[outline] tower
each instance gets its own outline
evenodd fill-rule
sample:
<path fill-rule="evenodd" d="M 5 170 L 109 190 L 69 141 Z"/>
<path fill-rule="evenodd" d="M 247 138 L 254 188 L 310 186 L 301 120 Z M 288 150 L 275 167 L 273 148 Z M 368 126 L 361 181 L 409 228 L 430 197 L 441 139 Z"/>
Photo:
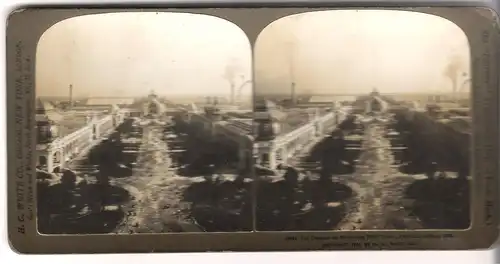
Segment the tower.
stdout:
<path fill-rule="evenodd" d="M 69 97 L 68 104 L 69 102 L 68 106 L 70 110 L 73 106 L 73 86 L 71 83 L 69 86 Z"/>
<path fill-rule="evenodd" d="M 40 98 L 37 98 L 36 103 L 36 115 L 35 119 L 37 131 L 37 144 L 46 144 L 52 142 L 57 136 L 58 131 L 58 127 L 54 123 L 49 117 L 49 113 L 50 109 L 47 109 L 46 104 L 44 104 Z"/>
<path fill-rule="evenodd" d="M 296 83 L 293 81 L 292 80 L 291 87 L 291 99 L 292 105 L 296 105 L 297 104 L 296 95 Z"/>
<path fill-rule="evenodd" d="M 257 141 L 266 141 L 271 140 L 275 138 L 277 133 L 279 133 L 279 123 L 275 122 L 272 113 L 274 107 L 275 107 L 272 103 L 268 101 L 263 98 L 256 100 L 254 107 L 254 118 L 253 120 L 255 128 L 254 135 Z"/>

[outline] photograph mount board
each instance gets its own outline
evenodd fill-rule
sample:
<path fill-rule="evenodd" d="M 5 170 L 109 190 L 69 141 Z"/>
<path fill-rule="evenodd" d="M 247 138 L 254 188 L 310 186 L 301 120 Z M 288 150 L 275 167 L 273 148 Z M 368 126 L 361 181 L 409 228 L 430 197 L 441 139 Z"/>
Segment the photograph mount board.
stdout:
<path fill-rule="evenodd" d="M 339 220 L 343 228 L 322 225 L 317 212 L 357 205 L 370 210 L 366 205 L 383 196 L 384 189 L 377 184 L 365 195 L 358 195 L 365 187 L 351 191 L 339 186 L 338 175 L 312 186 L 309 197 L 295 199 L 306 191 L 289 187 L 290 183 L 305 185 L 294 174 L 316 177 L 309 169 L 294 170 L 289 161 L 279 164 L 264 154 L 277 143 L 284 145 L 291 162 L 299 156 L 289 151 L 305 149 L 312 139 L 333 133 L 323 126 L 300 126 L 301 120 L 324 121 L 332 127 L 343 123 L 337 119 L 332 123 L 326 109 L 341 119 L 353 117 L 362 140 L 342 148 L 362 149 L 352 175 L 342 174 L 344 180 L 364 173 L 362 180 L 383 176 L 376 172 L 388 159 L 380 156 L 381 145 L 392 144 L 381 136 L 392 117 L 383 111 L 388 103 L 381 100 L 348 103 L 346 98 L 328 101 L 324 92 L 317 93 L 324 100 L 306 102 L 303 109 L 297 101 L 307 90 L 300 87 L 319 87 L 320 66 L 309 68 L 313 81 L 304 79 L 304 67 L 282 64 L 283 75 L 267 71 L 268 75 L 285 78 L 272 80 L 274 87 L 286 87 L 285 104 L 259 97 L 259 91 L 274 92 L 270 89 L 260 90 L 263 71 L 256 68 L 266 57 L 259 57 L 259 43 L 268 26 L 290 15 L 329 12 L 334 18 L 336 10 L 326 8 L 202 9 L 161 9 L 141 10 L 142 17 L 124 19 L 127 30 L 114 30 L 112 20 L 96 22 L 96 31 L 88 28 L 92 22 L 70 25 L 68 31 L 54 31 L 73 19 L 83 21 L 110 13 L 117 17 L 134 16 L 133 9 L 62 9 L 46 10 L 29 9 L 11 14 L 7 37 L 9 187 L 9 237 L 14 248 L 22 253 L 49 253 L 300 250 L 441 249 L 468 249 L 490 247 L 497 237 L 498 133 L 497 107 L 498 99 L 498 27 L 495 12 L 482 8 L 436 8 L 377 9 L 372 12 L 409 12 L 434 15 L 459 27 L 467 37 L 469 62 L 459 68 L 460 85 L 470 88 L 470 110 L 449 106 L 441 92 L 426 94 L 426 99 L 441 104 L 440 109 L 427 107 L 424 115 L 439 114 L 462 113 L 470 116 L 471 170 L 462 180 L 470 181 L 470 200 L 464 199 L 470 209 L 470 225 L 420 225 L 413 229 L 411 224 L 380 226 L 372 213 L 363 214 L 370 223 L 351 215 Z M 201 30 L 189 41 L 160 36 L 157 23 L 148 23 L 146 17 L 172 16 L 194 14 L 218 20 L 229 30 L 225 37 L 240 44 L 238 53 L 211 59 L 215 52 L 230 53 L 231 49 L 208 45 L 211 32 Z M 396 93 L 374 84 L 357 94 L 374 98 Z M 273 173 L 277 170 L 289 175 L 277 175 L 272 188 L 266 188 L 258 171 Z M 298 117 L 298 129 L 276 125 L 276 120 L 291 120 L 289 111 Z M 172 167 L 194 171 L 202 169 L 197 175 L 168 174 Z M 340 196 L 350 193 L 349 202 L 326 199 L 330 193 Z M 284 211 L 300 206 L 306 213 L 287 217 Z M 340 132 L 344 144 L 357 133 Z M 452 63 L 444 68 L 451 74 L 457 73 Z M 264 222 L 274 221 L 270 228 L 263 228 L 259 216 Z M 435 187 L 444 180 L 436 172 Z M 297 79 L 290 85 L 288 78 L 291 71 Z M 102 150 L 90 155 L 94 145 Z M 190 62 L 181 62 L 190 56 L 196 57 Z M 325 167 L 334 170 L 331 159 Z M 40 135 L 51 136 L 39 142 Z M 170 188 L 173 184 L 187 189 Z M 48 148 L 55 151 L 41 155 Z M 74 139 L 67 135 L 84 135 Z M 286 145 L 296 139 L 299 144 Z M 56 97 L 47 101 L 42 96 Z M 398 101 L 407 101 L 402 94 Z M 207 54 L 195 56 L 194 51 Z M 439 162 L 426 160 L 428 165 Z M 398 182 L 391 178 L 387 184 Z M 43 41 L 52 42 L 43 47 Z M 195 43 L 205 41 L 207 46 Z M 454 190 L 451 183 L 445 187 Z"/>

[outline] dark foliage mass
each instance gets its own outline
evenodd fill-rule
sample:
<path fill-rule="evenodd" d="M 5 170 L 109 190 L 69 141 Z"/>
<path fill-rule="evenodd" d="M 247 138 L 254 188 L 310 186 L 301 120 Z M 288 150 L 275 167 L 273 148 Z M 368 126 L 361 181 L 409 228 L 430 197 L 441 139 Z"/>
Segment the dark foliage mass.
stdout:
<path fill-rule="evenodd" d="M 186 150 L 176 157 L 176 158 L 180 164 L 184 164 L 187 165 L 179 169 L 179 175 L 188 176 L 196 176 L 209 175 L 214 173 L 219 169 L 226 167 L 230 167 L 234 165 L 238 162 L 238 144 L 220 137 L 212 137 L 195 125 L 190 125 L 186 123 L 179 117 L 173 117 L 174 125 L 171 129 L 177 134 L 190 136 L 184 137 L 183 148 Z"/>
<path fill-rule="evenodd" d="M 418 217 L 425 227 L 429 229 L 467 229 L 470 224 L 470 186 L 468 182 L 460 179 L 441 178 L 439 179 L 427 179 L 415 181 L 404 191 L 405 198 L 409 198 L 415 201 L 412 207 L 408 209 L 410 213 Z"/>
<path fill-rule="evenodd" d="M 468 176 L 470 168 L 470 135 L 457 130 L 450 126 L 436 121 L 432 119 L 425 113 L 401 111 L 395 114 L 395 121 L 392 127 L 400 133 L 402 142 L 407 148 L 403 156 L 403 160 L 409 163 L 405 169 L 409 172 L 414 171 L 414 173 L 426 173 L 431 177 L 437 170 L 446 171 L 456 171 L 461 178 Z M 424 171 L 415 171 L 421 169 Z"/>
<path fill-rule="evenodd" d="M 268 231 L 301 230 L 330 230 L 335 228 L 346 215 L 346 210 L 344 202 L 354 194 L 351 188 L 343 184 L 324 180 L 319 180 L 313 181 L 308 179 L 298 182 L 292 179 L 290 175 L 283 180 L 275 182 L 259 182 L 257 188 L 257 197 L 256 224 L 257 230 Z"/>
<path fill-rule="evenodd" d="M 407 209 L 413 215 L 417 216 L 425 228 L 440 229 L 444 228 L 459 229 L 467 229 L 470 223 L 470 200 L 469 181 L 466 177 L 470 174 L 470 135 L 459 128 L 435 120 L 426 113 L 404 111 L 395 112 L 395 122 L 392 127 L 401 134 L 400 140 L 407 148 L 400 159 L 408 165 L 401 167 L 401 171 L 408 174 L 418 174 L 425 173 L 429 178 L 415 181 L 407 187 L 404 194 L 406 198 L 414 200 L 414 204 Z M 458 178 L 435 178 L 439 171 L 452 171 L 457 173 Z"/>
<path fill-rule="evenodd" d="M 252 228 L 252 214 L 251 183 L 247 183 L 239 180 L 235 181 L 208 180 L 198 183 L 194 183 L 183 192 L 183 200 L 191 203 L 191 209 L 188 215 L 192 218 L 208 232 L 215 231 L 223 232 L 250 231 Z"/>
<path fill-rule="evenodd" d="M 247 173 L 239 172 L 239 176 L 231 180 L 223 179 L 221 170 L 234 170 L 238 161 L 238 145 L 224 138 L 210 137 L 202 128 L 184 121 L 182 115 L 174 115 L 170 123 L 165 128 L 165 134 L 174 134 L 176 139 L 169 143 L 173 165 L 178 167 L 178 175 L 192 177 L 205 175 L 204 181 L 192 183 L 181 193 L 181 200 L 191 205 L 187 213 L 205 231 L 231 232 L 252 230 L 254 226 L 260 231 L 305 230 L 334 230 L 348 213 L 347 203 L 356 193 L 347 185 L 332 181 L 332 175 L 354 174 L 356 160 L 360 154 L 359 141 L 347 137 L 363 130 L 356 120 L 356 116 L 352 115 L 338 125 L 334 131 L 317 144 L 301 162 L 318 164 L 315 171 L 319 179 L 306 178 L 299 181 L 300 167 L 283 167 L 279 172 L 256 167 L 257 175 L 282 176 L 278 181 L 270 181 L 263 178 L 244 179 Z M 470 136 L 449 125 L 436 121 L 427 114 L 400 110 L 394 112 L 394 122 L 389 126 L 400 134 L 392 140 L 392 145 L 403 145 L 407 148 L 401 154 L 397 154 L 404 165 L 400 170 L 406 174 L 426 174 L 429 179 L 412 182 L 402 193 L 405 197 L 415 201 L 412 207 L 405 209 L 418 217 L 426 228 L 466 228 L 470 221 L 468 203 L 469 191 L 466 179 L 469 173 L 469 158 Z M 96 166 L 94 183 L 82 180 L 72 171 L 63 169 L 59 183 L 53 184 L 54 175 L 41 171 L 37 173 L 38 185 L 38 197 L 39 231 L 43 233 L 110 233 L 127 218 L 123 210 L 103 210 L 107 205 L 120 205 L 129 202 L 132 196 L 125 190 L 109 184 L 112 177 L 130 177 L 138 154 L 123 151 L 138 143 L 126 143 L 125 137 L 133 137 L 133 120 L 127 120 L 117 128 L 115 132 L 92 149 L 83 164 Z M 456 171 L 460 179 L 434 179 L 437 171 Z M 288 120 L 291 125 L 299 125 L 308 117 L 298 114 Z"/>
<path fill-rule="evenodd" d="M 129 137 L 132 130 L 133 120 L 127 120 L 116 128 L 115 132 L 102 142 L 91 149 L 86 159 L 82 161 L 80 165 L 97 167 L 94 171 L 85 172 L 86 175 L 79 175 L 74 171 L 67 169 L 60 170 L 60 178 L 58 182 L 56 177 L 45 172 L 40 172 L 37 183 L 38 207 L 38 225 L 40 233 L 70 233 L 74 234 L 105 233 L 112 232 L 123 220 L 126 214 L 121 210 L 103 210 L 107 206 L 118 206 L 130 200 L 131 196 L 125 189 L 108 184 L 111 177 L 126 177 L 131 176 L 132 164 L 137 157 L 137 153 L 123 153 L 126 144 L 122 142 L 122 137 Z M 86 177 L 92 177 L 96 181 L 88 181 Z"/>
<path fill-rule="evenodd" d="M 355 122 L 355 116 L 349 116 L 348 118 L 339 124 L 335 130 L 331 132 L 330 136 L 326 137 L 313 147 L 308 156 L 306 156 L 304 161 L 309 162 L 320 162 L 320 169 L 319 173 L 324 177 L 328 177 L 337 174 L 346 174 L 353 173 L 355 160 L 357 159 L 360 153 L 360 149 L 349 149 L 346 147 L 350 144 L 355 144 L 360 142 L 346 139 L 346 136 L 355 133 L 355 130 L 360 127 Z"/>
<path fill-rule="evenodd" d="M 54 185 L 50 185 L 45 181 L 40 181 L 37 186 L 38 190 L 38 226 L 39 232 L 44 233 L 58 234 L 65 233 L 77 234 L 100 233 L 105 233 L 112 232 L 121 222 L 125 216 L 123 211 L 119 210 L 102 210 L 105 206 L 109 205 L 122 204 L 130 199 L 130 195 L 126 190 L 114 186 L 98 184 L 88 184 L 85 182 L 76 183 L 70 178 L 74 177 L 69 177 Z"/>

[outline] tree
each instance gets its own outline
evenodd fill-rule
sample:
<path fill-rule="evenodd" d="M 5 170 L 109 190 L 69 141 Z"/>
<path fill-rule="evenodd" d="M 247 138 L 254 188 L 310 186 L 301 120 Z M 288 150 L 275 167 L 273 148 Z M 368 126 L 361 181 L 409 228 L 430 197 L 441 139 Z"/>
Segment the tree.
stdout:
<path fill-rule="evenodd" d="M 452 91 L 455 95 L 459 87 L 458 86 L 458 81 L 459 73 L 461 70 L 462 66 L 462 62 L 458 56 L 455 56 L 451 57 L 449 62 L 445 68 L 444 71 L 444 76 L 451 80 L 452 86 Z"/>

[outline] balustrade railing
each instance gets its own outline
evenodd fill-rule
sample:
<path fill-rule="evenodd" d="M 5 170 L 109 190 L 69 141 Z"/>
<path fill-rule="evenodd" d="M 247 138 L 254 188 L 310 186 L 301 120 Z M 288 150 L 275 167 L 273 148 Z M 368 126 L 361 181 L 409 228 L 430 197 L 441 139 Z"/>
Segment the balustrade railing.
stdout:
<path fill-rule="evenodd" d="M 63 148 L 69 145 L 81 140 L 81 138 L 87 138 L 90 140 L 92 133 L 92 126 L 96 126 L 100 128 L 102 135 L 108 132 L 114 128 L 113 123 L 113 115 L 108 115 L 92 123 L 90 123 L 79 129 L 65 136 L 60 138 L 56 138 L 55 140 L 51 142 L 49 146 L 52 148 Z"/>

